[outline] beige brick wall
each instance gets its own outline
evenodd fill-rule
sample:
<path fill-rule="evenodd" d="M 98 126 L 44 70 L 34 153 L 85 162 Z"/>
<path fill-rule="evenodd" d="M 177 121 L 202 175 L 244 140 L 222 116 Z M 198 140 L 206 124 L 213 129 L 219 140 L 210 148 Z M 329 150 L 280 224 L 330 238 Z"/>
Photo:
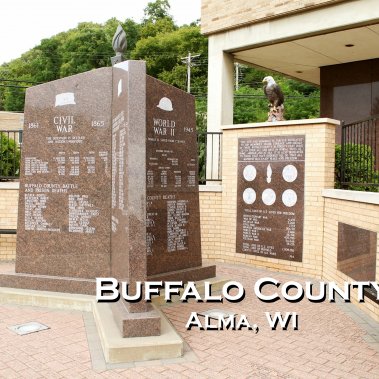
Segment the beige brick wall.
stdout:
<path fill-rule="evenodd" d="M 221 219 L 216 219 L 214 228 L 221 224 L 220 250 L 211 251 L 207 249 L 207 258 L 225 262 L 242 263 L 267 268 L 271 270 L 292 272 L 320 278 L 322 271 L 323 215 L 323 204 L 322 189 L 334 187 L 334 141 L 335 125 L 323 123 L 314 124 L 283 126 L 257 127 L 249 127 L 238 129 L 224 130 L 223 141 L 223 160 L 222 164 L 223 170 L 222 184 L 223 188 L 221 210 Z M 286 135 L 306 135 L 306 140 L 304 209 L 303 262 L 295 262 L 236 253 L 237 188 L 237 168 L 238 138 L 245 137 L 280 136 Z M 207 230 L 213 229 L 207 224 Z M 212 211 L 207 209 L 208 214 Z"/>
<path fill-rule="evenodd" d="M 17 227 L 18 194 L 18 189 L 5 189 L 0 187 L 0 229 L 16 229 Z M 0 234 L 0 260 L 11 260 L 15 259 L 16 245 L 16 235 Z"/>
<path fill-rule="evenodd" d="M 0 130 L 18 130 L 23 129 L 24 116 L 23 113 L 19 113 L 9 112 L 0 111 Z"/>
<path fill-rule="evenodd" d="M 323 268 L 324 278 L 328 281 L 334 281 L 341 285 L 346 281 L 353 281 L 350 277 L 337 270 L 338 227 L 338 221 L 361 228 L 376 232 L 379 236 L 379 205 L 329 198 L 325 198 L 324 242 L 323 259 Z M 375 319 L 379 322 L 379 307 L 369 299 L 365 299 L 365 303 L 358 304 L 363 310 L 371 315 Z M 376 282 L 379 282 L 379 238 L 377 244 Z M 352 302 L 357 303 L 356 299 L 357 295 L 356 290 L 352 290 Z"/>
<path fill-rule="evenodd" d="M 222 192 L 216 192 L 209 190 L 211 191 L 201 191 L 199 195 L 200 203 L 200 212 L 201 234 L 202 255 L 203 259 L 209 260 L 212 259 L 221 259 L 221 224 L 220 222 L 222 218 Z"/>
<path fill-rule="evenodd" d="M 241 25 L 245 25 L 280 16 L 292 13 L 297 13 L 318 7 L 325 6 L 338 2 L 348 1 L 346 0 L 225 0 L 221 1 L 217 0 L 202 0 L 201 15 L 201 29 L 203 34 L 211 34 L 222 30 L 231 29 Z"/>

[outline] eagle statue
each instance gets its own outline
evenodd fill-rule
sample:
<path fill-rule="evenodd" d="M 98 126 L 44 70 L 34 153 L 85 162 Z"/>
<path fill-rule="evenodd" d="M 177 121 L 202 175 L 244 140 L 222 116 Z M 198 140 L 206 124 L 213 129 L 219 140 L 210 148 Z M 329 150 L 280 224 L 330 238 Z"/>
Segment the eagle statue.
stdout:
<path fill-rule="evenodd" d="M 262 82 L 265 83 L 264 88 L 264 92 L 271 105 L 275 108 L 283 104 L 284 100 L 284 96 L 279 85 L 277 84 L 272 76 L 266 76 L 263 80 Z"/>
<path fill-rule="evenodd" d="M 282 91 L 279 85 L 277 84 L 272 76 L 266 76 L 262 82 L 265 83 L 263 90 L 266 97 L 269 101 L 269 107 L 270 109 L 268 121 L 279 121 L 284 120 L 283 111 L 284 113 L 284 96 Z"/>

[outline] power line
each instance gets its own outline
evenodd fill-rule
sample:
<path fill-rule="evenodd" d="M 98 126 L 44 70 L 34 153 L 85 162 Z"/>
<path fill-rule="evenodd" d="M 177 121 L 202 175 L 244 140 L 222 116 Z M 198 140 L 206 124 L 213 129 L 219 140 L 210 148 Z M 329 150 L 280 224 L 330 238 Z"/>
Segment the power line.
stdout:
<path fill-rule="evenodd" d="M 0 87 L 13 88 L 30 88 L 30 86 L 22 86 L 14 85 L 8 84 L 10 85 L 0 84 Z"/>
<path fill-rule="evenodd" d="M 0 78 L 0 81 L 7 82 L 25 83 L 37 84 L 41 84 L 44 82 L 37 82 L 33 81 L 23 80 L 10 79 Z"/>

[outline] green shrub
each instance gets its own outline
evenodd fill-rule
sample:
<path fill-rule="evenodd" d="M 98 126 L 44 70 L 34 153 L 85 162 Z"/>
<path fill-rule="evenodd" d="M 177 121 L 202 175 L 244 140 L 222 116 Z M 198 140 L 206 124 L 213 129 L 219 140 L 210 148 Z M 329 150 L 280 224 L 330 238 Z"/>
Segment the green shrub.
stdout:
<path fill-rule="evenodd" d="M 20 164 L 20 151 L 16 143 L 12 138 L 8 138 L 8 136 L 6 133 L 0 132 L 0 176 L 7 177 L 19 176 Z M 2 180 L 7 180 L 3 178 Z"/>
<path fill-rule="evenodd" d="M 361 191 L 365 191 L 378 192 L 378 186 L 370 185 L 364 185 L 364 183 L 379 183 L 379 171 L 375 170 L 375 157 L 372 152 L 372 148 L 370 146 L 361 144 L 345 144 L 345 154 L 346 158 L 345 163 L 345 182 L 358 183 L 362 183 L 362 185 L 354 185 L 352 184 L 344 187 L 345 189 Z M 335 152 L 335 188 L 342 188 L 341 180 L 342 160 L 342 156 L 341 145 L 336 145 Z"/>

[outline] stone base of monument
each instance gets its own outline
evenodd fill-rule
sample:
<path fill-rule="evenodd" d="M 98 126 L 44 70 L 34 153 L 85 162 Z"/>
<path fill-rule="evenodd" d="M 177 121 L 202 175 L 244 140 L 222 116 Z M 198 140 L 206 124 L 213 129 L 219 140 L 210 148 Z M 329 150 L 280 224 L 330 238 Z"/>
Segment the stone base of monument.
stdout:
<path fill-rule="evenodd" d="M 3 265 L 3 263 L 0 267 L 0 287 L 20 288 L 47 291 L 95 295 L 96 291 L 96 281 L 92 279 L 52 276 L 46 275 L 39 275 L 24 273 L 16 273 L 14 264 Z M 148 281 L 181 281 L 185 282 L 192 281 L 199 281 L 216 277 L 216 265 L 204 265 L 197 267 L 191 268 L 148 276 Z"/>
<path fill-rule="evenodd" d="M 159 313 L 149 304 L 148 312 L 134 313 L 128 311 L 126 303 L 120 300 L 120 301 L 110 304 L 114 317 L 114 319 L 123 337 L 137 337 L 156 336 L 161 334 L 161 319 Z M 205 265 L 203 266 L 196 267 L 149 276 L 147 281 L 181 281 L 185 282 L 192 281 L 199 281 L 210 278 L 214 278 L 216 275 L 216 265 Z"/>
<path fill-rule="evenodd" d="M 3 265 L 0 266 L 0 287 L 46 291 L 74 294 L 95 295 L 96 291 L 96 281 L 91 279 L 28 274 L 26 273 L 16 273 L 14 264 Z M 114 315 L 114 320 L 123 338 L 128 337 L 136 337 L 157 336 L 161 334 L 161 316 L 156 310 L 150 307 L 149 312 L 135 313 L 128 312 L 124 302 L 119 301 L 110 305 Z M 216 277 L 216 265 L 204 265 L 202 266 L 160 274 L 148 277 L 148 281 L 199 281 Z"/>
<path fill-rule="evenodd" d="M 77 294 L 95 295 L 96 291 L 96 281 L 91 279 L 76 278 L 68 277 L 62 277 L 43 275 L 38 275 L 23 273 L 16 273 L 13 265 L 9 265 L 4 270 L 4 265 L 0 265 L 0 287 L 38 290 L 43 291 L 48 291 Z"/>
<path fill-rule="evenodd" d="M 131 313 L 127 310 L 125 302 L 121 299 L 119 301 L 110 304 L 114 319 L 121 333 L 122 337 L 138 337 L 157 336 L 161 334 L 161 320 L 160 313 L 155 310 L 152 305 L 149 304 L 147 312 L 135 313 Z"/>
<path fill-rule="evenodd" d="M 162 312 L 154 308 L 154 310 L 160 317 L 160 336 L 151 336 L 131 338 L 125 338 L 121 337 L 119 327 L 115 322 L 111 304 L 103 304 L 95 304 L 94 310 L 94 315 L 103 349 L 105 360 L 110 363 L 117 363 L 154 360 L 160 359 L 177 358 L 183 356 L 184 342 L 180 336 Z"/>

